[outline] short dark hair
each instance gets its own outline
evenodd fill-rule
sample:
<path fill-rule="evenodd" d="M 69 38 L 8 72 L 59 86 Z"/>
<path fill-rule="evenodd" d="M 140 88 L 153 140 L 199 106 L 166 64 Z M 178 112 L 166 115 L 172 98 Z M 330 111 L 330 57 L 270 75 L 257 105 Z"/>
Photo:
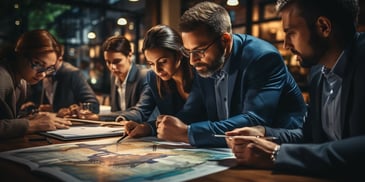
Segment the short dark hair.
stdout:
<path fill-rule="evenodd" d="M 219 35 L 225 32 L 231 33 L 232 31 L 231 19 L 226 9 L 220 5 L 212 2 L 205 1 L 197 4 L 192 7 L 186 11 L 184 13 L 181 17 L 179 26 L 181 32 L 190 32 L 202 27 L 206 30 L 208 34 L 215 36 L 215 35 Z"/>
<path fill-rule="evenodd" d="M 126 56 L 128 56 L 132 50 L 131 51 L 131 46 L 129 40 L 123 36 L 119 35 L 115 35 L 117 36 L 112 36 L 106 39 L 103 44 L 102 47 L 103 52 L 107 51 L 108 52 L 119 52 L 125 55 Z"/>
<path fill-rule="evenodd" d="M 358 0 L 277 0 L 276 7 L 278 13 L 290 5 L 295 5 L 301 11 L 300 14 L 306 21 L 309 28 L 314 27 L 314 24 L 319 16 L 323 16 L 328 18 L 332 22 L 334 33 L 337 34 L 336 37 L 342 37 L 346 43 L 352 39 L 356 31 L 357 22 L 357 18 L 359 13 L 359 7 Z"/>

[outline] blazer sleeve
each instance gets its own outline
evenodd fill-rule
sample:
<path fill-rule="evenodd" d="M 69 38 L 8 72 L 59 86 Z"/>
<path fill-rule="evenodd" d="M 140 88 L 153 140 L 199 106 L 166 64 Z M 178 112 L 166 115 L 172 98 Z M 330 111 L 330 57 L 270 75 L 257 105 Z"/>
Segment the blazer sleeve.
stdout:
<path fill-rule="evenodd" d="M 4 96 L 6 95 L 5 90 L 0 88 L 0 140 L 3 139 L 12 138 L 21 136 L 25 135 L 27 130 L 28 130 L 29 124 L 29 120 L 27 119 L 19 118 L 17 119 L 15 114 L 17 114 L 12 111 L 12 106 L 7 103 Z M 10 102 L 12 102 L 11 99 Z"/>
<path fill-rule="evenodd" d="M 26 132 L 28 128 L 29 120 L 27 119 L 16 119 L 17 115 L 16 106 L 16 100 L 14 92 L 15 92 L 12 79 L 10 75 L 4 68 L 0 66 L 0 76 L 2 79 L 0 86 L 0 139 L 3 139 L 16 137 L 23 136 Z"/>
<path fill-rule="evenodd" d="M 278 138 L 280 140 L 277 142 L 282 143 L 302 143 L 303 141 L 303 128 L 293 129 L 277 128 L 265 127 L 265 136 L 274 136 Z"/>
<path fill-rule="evenodd" d="M 282 99 L 283 89 L 286 82 L 288 72 L 279 54 L 265 54 L 260 57 L 252 64 L 248 66 L 246 73 L 242 73 L 246 80 L 247 80 L 244 86 L 241 82 L 241 87 L 245 87 L 245 92 L 242 92 L 241 98 L 245 98 L 240 101 L 242 106 L 240 114 L 232 115 L 229 119 L 218 121 L 210 121 L 212 120 L 191 123 L 188 132 L 190 143 L 195 146 L 212 146 L 219 147 L 226 146 L 226 142 L 224 138 L 216 138 L 211 135 L 216 134 L 223 134 L 227 131 L 242 127 L 260 125 L 269 126 L 272 124 L 279 106 L 280 99 Z M 292 117 L 297 118 L 304 113 L 298 111 L 298 117 Z M 231 106 L 230 110 L 238 106 Z M 302 97 L 300 94 L 298 97 Z"/>
<path fill-rule="evenodd" d="M 28 125 L 29 120 L 25 119 L 0 119 L 0 139 L 3 139 L 17 137 L 25 135 L 27 130 L 28 130 L 29 124 Z"/>
<path fill-rule="evenodd" d="M 72 73 L 73 75 L 73 80 L 72 78 L 73 83 L 72 84 L 73 88 L 73 92 L 75 96 L 78 100 L 78 102 L 86 102 L 91 103 L 91 108 L 90 110 L 94 113 L 98 114 L 100 111 L 99 105 L 100 106 L 99 102 L 96 97 L 96 95 L 89 84 L 88 83 L 81 71 L 79 71 L 79 70 Z"/>
<path fill-rule="evenodd" d="M 131 107 L 119 114 L 128 120 L 130 120 L 141 123 L 147 121 L 153 113 L 155 109 L 156 103 L 154 98 L 153 93 L 149 85 L 147 84 L 144 89 L 137 104 L 135 106 Z"/>
<path fill-rule="evenodd" d="M 329 142 L 318 144 L 282 144 L 276 158 L 274 165 L 274 172 L 285 172 L 306 174 L 315 175 L 336 176 L 338 175 L 355 176 L 363 174 L 363 169 L 362 167 L 365 161 L 365 135 Z"/>

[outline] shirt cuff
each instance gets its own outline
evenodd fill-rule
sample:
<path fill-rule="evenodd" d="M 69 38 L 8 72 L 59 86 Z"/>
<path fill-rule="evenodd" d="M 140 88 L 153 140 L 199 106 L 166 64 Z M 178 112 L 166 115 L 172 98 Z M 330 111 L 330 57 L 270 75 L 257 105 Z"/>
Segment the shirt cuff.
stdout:
<path fill-rule="evenodd" d="M 119 122 L 127 120 L 126 119 L 126 118 L 120 115 L 121 116 L 117 116 L 115 119 L 115 122 Z"/>
<path fill-rule="evenodd" d="M 195 142 L 192 131 L 191 130 L 191 125 L 188 125 L 188 129 L 187 127 L 188 131 L 188 137 L 190 145 L 195 146 Z"/>

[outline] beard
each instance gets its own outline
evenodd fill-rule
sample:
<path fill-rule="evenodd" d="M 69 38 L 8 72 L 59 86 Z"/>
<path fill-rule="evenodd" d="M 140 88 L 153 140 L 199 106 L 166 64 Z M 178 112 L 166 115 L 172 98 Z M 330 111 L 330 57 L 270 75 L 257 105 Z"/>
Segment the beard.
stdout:
<path fill-rule="evenodd" d="M 310 36 L 309 44 L 313 51 L 313 54 L 312 54 L 308 56 L 303 56 L 299 54 L 297 54 L 301 57 L 302 61 L 300 63 L 301 66 L 305 68 L 309 68 L 313 66 L 318 64 L 325 53 L 329 48 L 329 46 L 330 46 L 327 38 L 320 37 L 315 31 L 314 29 L 311 33 L 311 38 Z"/>
<path fill-rule="evenodd" d="M 197 70 L 198 74 L 202 77 L 206 78 L 211 77 L 214 73 L 222 68 L 225 60 L 224 53 L 221 53 L 221 56 L 220 56 L 216 59 L 210 64 L 202 63 L 204 62 L 199 62 L 195 64 L 194 63 L 194 67 L 198 67 L 203 66 L 205 67 L 205 69 Z"/>

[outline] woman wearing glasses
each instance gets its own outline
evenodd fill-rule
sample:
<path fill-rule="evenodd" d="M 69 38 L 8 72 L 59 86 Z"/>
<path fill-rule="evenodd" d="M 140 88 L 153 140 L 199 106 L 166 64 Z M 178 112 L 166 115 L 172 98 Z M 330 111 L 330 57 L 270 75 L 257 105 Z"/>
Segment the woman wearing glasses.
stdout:
<path fill-rule="evenodd" d="M 185 103 L 190 93 L 195 73 L 186 58 L 182 54 L 180 50 L 183 44 L 180 35 L 173 29 L 165 25 L 158 25 L 151 28 L 147 33 L 145 37 L 142 49 L 146 59 L 146 63 L 151 67 L 152 71 L 148 72 L 146 80 L 148 84 L 140 100 L 135 107 L 130 108 L 128 111 L 124 112 L 119 116 L 120 120 L 132 120 L 126 123 L 126 131 L 130 137 L 139 137 L 151 135 L 156 135 L 156 126 L 154 120 L 150 120 L 149 122 L 141 123 L 140 122 L 146 121 L 151 114 L 156 106 L 160 114 L 165 114 L 174 115 L 180 111 Z"/>
<path fill-rule="evenodd" d="M 104 55 L 104 59 L 109 70 L 112 74 L 111 79 L 111 84 L 110 99 L 111 111 L 116 115 L 112 115 L 110 119 L 114 120 L 121 112 L 131 107 L 136 105 L 144 88 L 146 84 L 145 80 L 148 69 L 134 63 L 132 59 L 132 51 L 131 46 L 129 40 L 124 37 L 125 36 L 112 36 L 106 39 L 103 44 L 102 48 Z"/>
<path fill-rule="evenodd" d="M 30 90 L 28 94 L 29 99 L 28 100 L 35 104 L 39 109 L 40 111 L 57 112 L 59 116 L 66 116 L 71 115 L 68 109 L 74 106 L 75 104 L 78 105 L 82 103 L 88 103 L 88 108 L 93 114 L 90 113 L 84 116 L 79 115 L 78 117 L 86 117 L 86 119 L 97 119 L 97 113 L 99 113 L 99 103 L 94 92 L 90 86 L 81 70 L 70 63 L 63 61 L 63 50 L 60 44 L 61 49 L 55 64 L 54 71 L 45 73 L 47 74 L 46 78 L 34 85 L 32 85 Z M 34 60 L 39 62 L 41 60 Z"/>
<path fill-rule="evenodd" d="M 19 137 L 29 133 L 33 133 L 41 131 L 55 130 L 59 128 L 68 128 L 71 123 L 62 119 L 56 118 L 54 115 L 43 113 L 36 114 L 25 117 L 20 117 L 20 106 L 24 103 L 26 94 L 26 84 L 35 84 L 46 77 L 47 74 L 50 74 L 55 71 L 55 66 L 62 53 L 62 48 L 50 33 L 43 30 L 35 30 L 23 34 L 18 40 L 15 47 L 15 52 L 13 47 L 9 48 L 4 48 L 1 53 L 0 70 L 0 76 L 2 80 L 0 83 L 0 139 Z"/>

